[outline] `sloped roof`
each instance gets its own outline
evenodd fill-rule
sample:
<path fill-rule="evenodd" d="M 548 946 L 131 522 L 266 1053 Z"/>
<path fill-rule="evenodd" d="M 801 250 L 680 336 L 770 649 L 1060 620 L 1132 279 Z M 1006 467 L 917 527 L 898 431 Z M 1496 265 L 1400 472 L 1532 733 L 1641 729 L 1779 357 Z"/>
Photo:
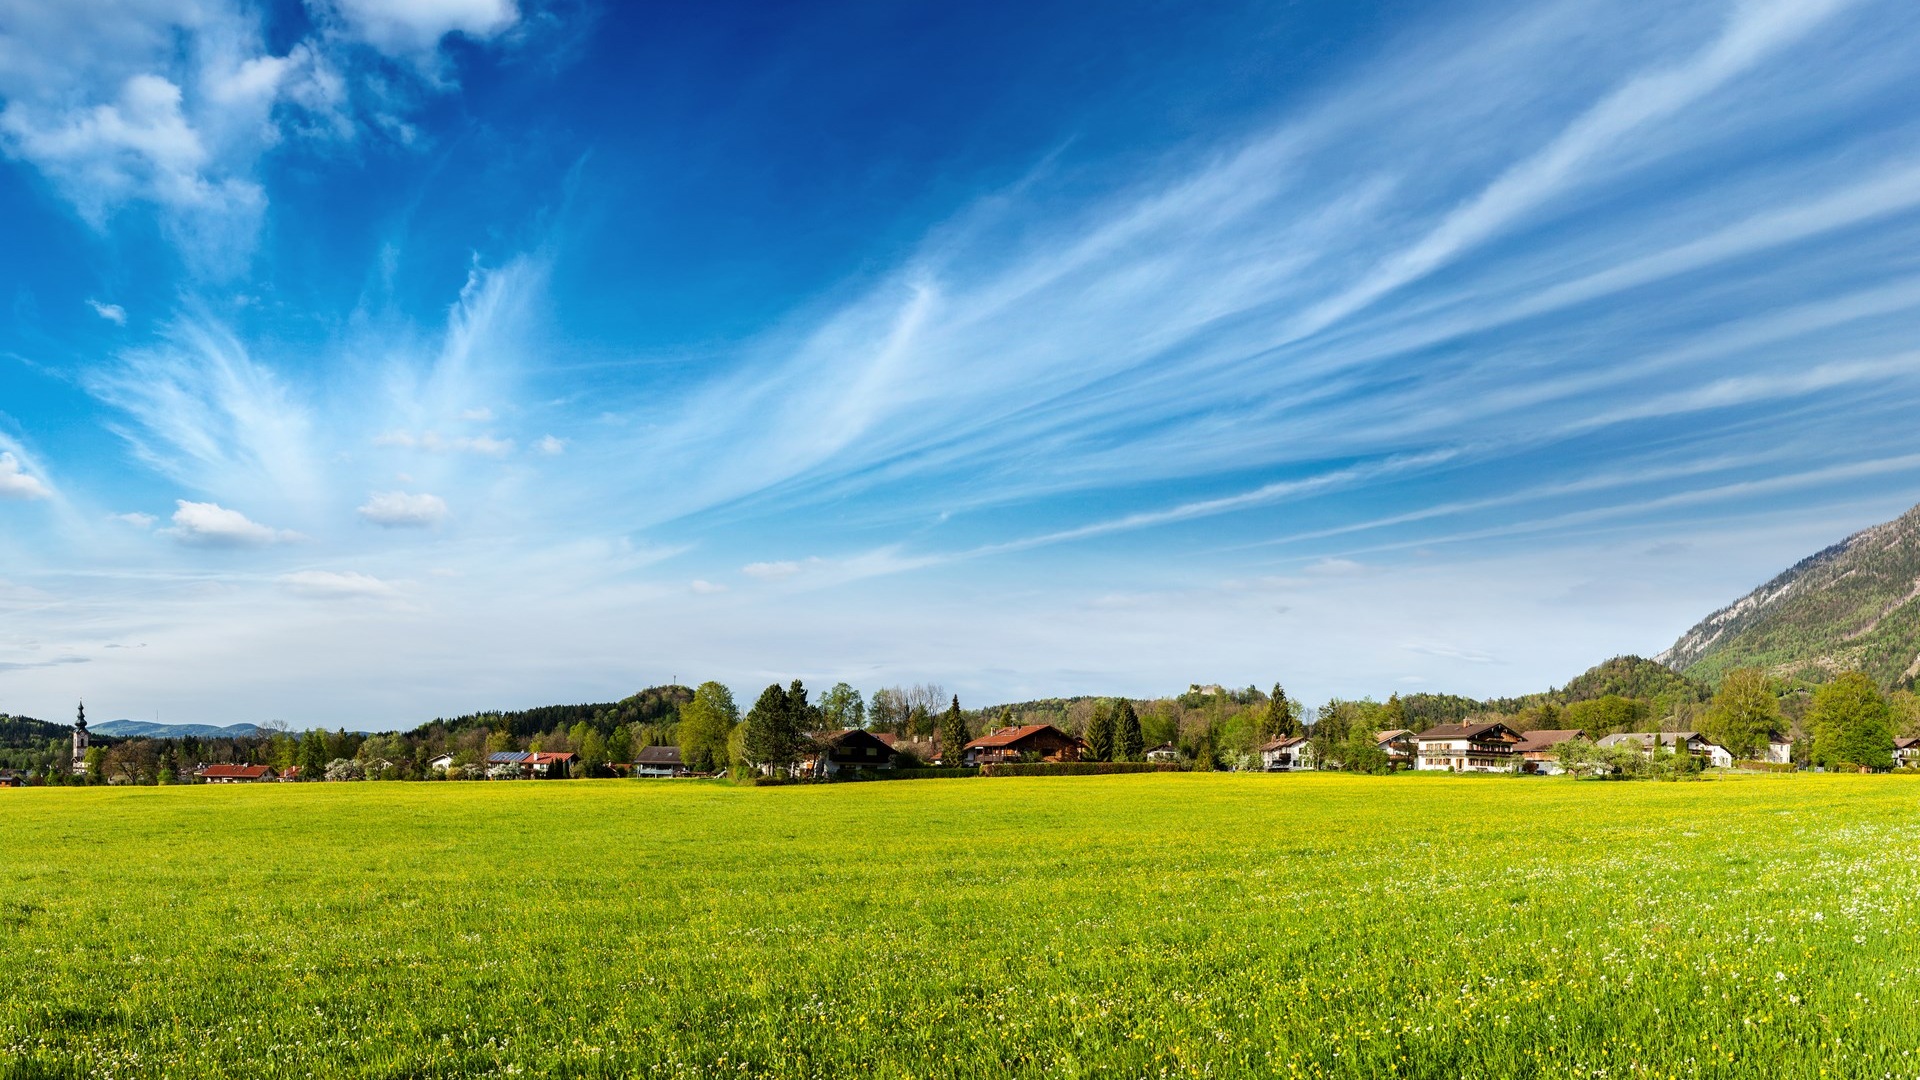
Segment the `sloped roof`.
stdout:
<path fill-rule="evenodd" d="M 1409 729 L 1392 729 L 1379 732 L 1376 736 L 1376 743 L 1384 743 L 1413 734 Z"/>
<path fill-rule="evenodd" d="M 253 780 L 262 778 L 272 772 L 271 766 L 261 765 L 244 765 L 222 764 L 206 766 L 196 773 L 199 777 L 210 779 L 242 779 Z"/>
<path fill-rule="evenodd" d="M 489 764 L 519 764 L 528 762 L 533 756 L 526 752 L 507 751 L 490 753 L 487 760 Z"/>
<path fill-rule="evenodd" d="M 1050 724 L 1037 724 L 1004 729 L 973 740 L 966 744 L 966 748 L 993 748 L 1008 747 L 1044 732 L 1051 731 L 1062 738 L 1078 742 L 1079 740 Z"/>
<path fill-rule="evenodd" d="M 533 752 L 527 756 L 528 763 L 535 765 L 546 765 L 577 760 L 577 756 L 571 752 Z"/>
<path fill-rule="evenodd" d="M 1513 748 L 1518 752 L 1532 752 L 1548 750 L 1561 743 L 1586 736 L 1582 729 L 1537 729 L 1522 733 L 1521 741 Z"/>
<path fill-rule="evenodd" d="M 1411 737 L 1417 741 L 1452 739 L 1483 739 L 1490 735 L 1505 734 L 1501 737 L 1518 737 L 1505 723 L 1496 722 L 1488 723 L 1469 723 L 1438 725 Z"/>
<path fill-rule="evenodd" d="M 1305 743 L 1309 740 L 1302 736 L 1283 736 L 1267 743 L 1260 748 L 1262 752 L 1273 752 L 1289 748 L 1293 746 Z"/>
<path fill-rule="evenodd" d="M 642 765 L 665 766 L 679 767 L 685 765 L 680 748 L 676 746 L 650 746 L 642 748 L 636 756 L 635 763 Z"/>

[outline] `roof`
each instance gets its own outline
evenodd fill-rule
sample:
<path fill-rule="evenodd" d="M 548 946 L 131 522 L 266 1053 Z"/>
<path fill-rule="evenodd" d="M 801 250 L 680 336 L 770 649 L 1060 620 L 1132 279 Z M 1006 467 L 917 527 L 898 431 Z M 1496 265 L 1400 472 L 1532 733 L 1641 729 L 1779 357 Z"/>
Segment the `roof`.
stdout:
<path fill-rule="evenodd" d="M 890 748 L 896 748 L 900 736 L 894 733 L 875 733 L 875 737 Z"/>
<path fill-rule="evenodd" d="M 1490 735 L 1497 735 L 1504 732 L 1506 736 L 1514 736 L 1512 729 L 1499 722 L 1469 723 L 1438 725 L 1412 736 L 1417 741 L 1452 739 L 1483 739 Z"/>
<path fill-rule="evenodd" d="M 272 771 L 271 766 L 222 764 L 205 766 L 195 774 L 201 777 L 211 779 L 260 779 Z"/>
<path fill-rule="evenodd" d="M 1262 752 L 1273 752 L 1308 742 L 1304 736 L 1283 736 L 1269 742 L 1261 747 Z"/>
<path fill-rule="evenodd" d="M 527 763 L 534 765 L 548 765 L 556 763 L 569 762 L 576 760 L 576 755 L 571 752 L 533 752 L 527 756 Z"/>
<path fill-rule="evenodd" d="M 648 746 L 640 749 L 635 758 L 635 764 L 642 765 L 682 767 L 684 762 L 680 748 L 676 746 Z"/>
<path fill-rule="evenodd" d="M 1522 733 L 1521 741 L 1514 747 L 1516 752 L 1528 752 L 1543 751 L 1573 739 L 1586 737 L 1582 729 L 1537 729 Z"/>
<path fill-rule="evenodd" d="M 1379 732 L 1376 736 L 1377 743 L 1384 743 L 1398 739 L 1413 734 L 1409 729 L 1392 729 Z"/>
<path fill-rule="evenodd" d="M 532 755 L 526 752 L 505 751 L 490 753 L 487 759 L 488 764 L 519 764 L 531 761 Z"/>
<path fill-rule="evenodd" d="M 286 768 L 279 774 L 283 777 L 292 778 L 299 776 L 303 772 L 303 767 L 299 765 L 294 765 Z"/>
<path fill-rule="evenodd" d="M 1173 742 L 1163 742 L 1162 744 L 1149 748 L 1146 752 L 1150 753 L 1154 752 L 1171 751 L 1177 752 L 1177 748 Z"/>
<path fill-rule="evenodd" d="M 1604 737 L 1599 741 L 1599 745 L 1608 747 L 1630 742 L 1642 746 L 1648 745 L 1650 739 L 1656 735 L 1661 746 L 1674 746 L 1684 742 L 1697 742 L 1704 746 L 1717 745 L 1697 732 L 1683 731 L 1681 732 L 1635 733 L 1618 733 Z"/>
<path fill-rule="evenodd" d="M 993 748 L 1008 747 L 1043 733 L 1050 731 L 1062 738 L 1078 742 L 1078 740 L 1051 724 L 1036 724 L 1004 729 L 973 740 L 966 744 L 966 748 Z"/>
<path fill-rule="evenodd" d="M 1894 739 L 1894 747 L 1897 749 L 1907 749 L 1920 747 L 1920 737 L 1907 737 Z"/>

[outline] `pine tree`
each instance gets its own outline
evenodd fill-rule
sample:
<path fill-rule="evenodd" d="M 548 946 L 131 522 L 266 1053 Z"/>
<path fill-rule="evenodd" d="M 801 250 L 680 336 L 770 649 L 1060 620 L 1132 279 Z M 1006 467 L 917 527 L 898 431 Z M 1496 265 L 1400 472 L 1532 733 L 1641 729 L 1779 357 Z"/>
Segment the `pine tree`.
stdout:
<path fill-rule="evenodd" d="M 1275 682 L 1270 696 L 1268 708 L 1261 722 L 1260 733 L 1262 742 L 1269 742 L 1273 740 L 1298 734 L 1298 727 L 1293 704 L 1286 696 L 1281 684 Z"/>
<path fill-rule="evenodd" d="M 793 718 L 789 692 L 775 683 L 765 689 L 745 718 L 746 730 L 743 749 L 749 762 L 756 765 L 790 769 L 798 753 L 798 727 Z M 804 689 L 800 698 L 804 702 Z"/>
<path fill-rule="evenodd" d="M 1114 722 L 1110 703 L 1104 700 L 1096 702 L 1083 737 L 1088 745 L 1088 761 L 1111 761 L 1114 748 Z"/>
<path fill-rule="evenodd" d="M 1115 759 L 1123 761 L 1141 761 L 1144 754 L 1144 736 L 1139 719 L 1131 701 L 1123 699 L 1118 705 L 1115 726 Z"/>
<path fill-rule="evenodd" d="M 964 748 L 972 736 L 955 694 L 949 709 L 943 716 L 941 726 L 942 763 L 950 766 L 964 764 Z"/>

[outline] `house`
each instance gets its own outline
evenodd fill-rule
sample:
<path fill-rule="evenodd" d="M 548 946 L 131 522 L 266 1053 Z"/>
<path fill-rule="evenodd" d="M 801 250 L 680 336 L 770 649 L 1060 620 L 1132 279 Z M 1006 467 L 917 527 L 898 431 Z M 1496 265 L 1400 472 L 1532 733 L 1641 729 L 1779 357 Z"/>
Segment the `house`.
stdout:
<path fill-rule="evenodd" d="M 1514 748 L 1521 740 L 1521 736 L 1502 722 L 1480 723 L 1468 722 L 1435 726 L 1413 736 L 1416 770 L 1472 772 L 1511 771 L 1516 763 Z"/>
<path fill-rule="evenodd" d="M 1408 729 L 1391 729 L 1377 733 L 1376 744 L 1385 755 L 1391 768 L 1411 768 L 1414 760 L 1414 744 L 1412 740 L 1413 733 Z"/>
<path fill-rule="evenodd" d="M 1920 737 L 1907 737 L 1894 739 L 1893 762 L 1895 767 L 1920 767 Z"/>
<path fill-rule="evenodd" d="M 1282 771 L 1311 770 L 1315 768 L 1315 757 L 1313 748 L 1304 736 L 1283 736 L 1267 743 L 1260 748 L 1261 768 L 1265 771 Z"/>
<path fill-rule="evenodd" d="M 270 782 L 276 780 L 278 775 L 272 767 L 263 765 L 248 765 L 220 764 L 203 766 L 194 773 L 195 777 L 207 783 L 239 783 Z"/>
<path fill-rule="evenodd" d="M 1166 763 L 1177 762 L 1179 758 L 1178 748 L 1171 742 L 1165 742 L 1145 751 L 1144 757 L 1146 761 L 1151 762 Z"/>
<path fill-rule="evenodd" d="M 636 778 L 661 778 L 687 776 L 689 772 L 678 746 L 646 746 L 637 751 L 630 775 Z"/>
<path fill-rule="evenodd" d="M 1031 754 L 1043 762 L 1078 761 L 1086 743 L 1050 724 L 1037 724 L 1005 728 L 969 742 L 963 749 L 962 762 L 969 766 L 1019 761 Z"/>
<path fill-rule="evenodd" d="M 299 765 L 291 765 L 281 772 L 278 778 L 280 782 L 298 782 L 307 778 L 304 768 Z"/>
<path fill-rule="evenodd" d="M 1514 746 L 1513 752 L 1520 757 L 1519 772 L 1533 775 L 1560 775 L 1563 771 L 1558 761 L 1557 751 L 1560 744 L 1574 740 L 1586 738 L 1586 733 L 1579 729 L 1538 729 L 1522 733 L 1521 741 Z"/>
<path fill-rule="evenodd" d="M 569 777 L 572 769 L 577 762 L 577 755 L 570 752 L 535 752 L 528 754 L 525 764 L 528 776 L 551 779 L 563 779 Z"/>
<path fill-rule="evenodd" d="M 814 738 L 815 749 L 801 761 L 798 771 L 803 775 L 826 779 L 849 771 L 891 769 L 895 767 L 893 748 L 874 734 L 858 727 L 817 734 Z"/>
<path fill-rule="evenodd" d="M 1768 743 L 1764 753 L 1764 761 L 1775 764 L 1791 764 L 1794 740 L 1791 736 L 1776 733 L 1769 736 Z"/>
<path fill-rule="evenodd" d="M 1676 753 L 1683 749 L 1708 766 L 1719 768 L 1731 768 L 1734 761 L 1730 752 L 1697 732 L 1661 732 L 1657 733 L 1619 733 L 1607 736 L 1598 742 L 1604 748 L 1626 745 L 1638 747 L 1643 755 L 1651 758 L 1656 739 L 1658 745 Z"/>
<path fill-rule="evenodd" d="M 517 751 L 500 751 L 490 753 L 486 761 L 486 775 L 488 779 L 518 779 L 531 777 L 531 768 L 528 763 L 533 754 Z"/>
<path fill-rule="evenodd" d="M 8 787 L 15 788 L 25 786 L 25 778 L 18 773 L 9 770 L 0 772 L 0 787 Z"/>
<path fill-rule="evenodd" d="M 428 760 L 426 767 L 430 772 L 443 773 L 453 766 L 455 758 L 452 753 L 443 753 Z"/>

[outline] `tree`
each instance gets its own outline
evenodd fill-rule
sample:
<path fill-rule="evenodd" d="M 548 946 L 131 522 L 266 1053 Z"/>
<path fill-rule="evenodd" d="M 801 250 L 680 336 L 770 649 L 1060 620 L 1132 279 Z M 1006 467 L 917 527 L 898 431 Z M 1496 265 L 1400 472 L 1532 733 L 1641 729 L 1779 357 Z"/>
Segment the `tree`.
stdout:
<path fill-rule="evenodd" d="M 1259 737 L 1262 743 L 1298 734 L 1299 727 L 1294 705 L 1286 696 L 1281 684 L 1276 682 L 1269 697 L 1268 706 L 1260 724 Z"/>
<path fill-rule="evenodd" d="M 1595 743 L 1585 738 L 1571 738 L 1555 744 L 1553 751 L 1558 765 L 1562 771 L 1577 778 L 1598 773 L 1603 767 L 1601 752 Z"/>
<path fill-rule="evenodd" d="M 1111 704 L 1106 700 L 1096 702 L 1083 737 L 1088 745 L 1087 759 L 1093 761 L 1109 761 L 1113 759 L 1115 736 L 1114 721 Z"/>
<path fill-rule="evenodd" d="M 1145 746 L 1142 727 L 1132 702 L 1123 698 L 1115 709 L 1114 755 L 1116 760 L 1127 761 L 1139 761 L 1143 759 Z"/>
<path fill-rule="evenodd" d="M 591 778 L 602 774 L 608 758 L 607 741 L 597 730 L 588 729 L 580 740 L 578 749 L 580 776 Z"/>
<path fill-rule="evenodd" d="M 799 754 L 801 729 L 793 713 L 793 697 L 777 683 L 768 685 L 747 715 L 743 750 L 749 764 L 772 768 L 791 769 Z M 800 700 L 804 702 L 804 690 L 800 691 Z"/>
<path fill-rule="evenodd" d="M 823 718 L 819 707 L 808 703 L 808 692 L 799 678 L 791 682 L 788 692 L 788 709 L 797 736 L 809 734 L 823 729 Z M 796 756 L 798 752 L 798 740 L 796 740 Z"/>
<path fill-rule="evenodd" d="M 1846 672 L 1815 691 L 1807 720 L 1813 734 L 1812 763 L 1830 768 L 1890 768 L 1891 764 L 1893 711 L 1869 676 L 1860 671 Z"/>
<path fill-rule="evenodd" d="M 845 682 L 838 682 L 820 698 L 819 707 L 827 730 L 838 730 L 864 727 L 866 709 L 860 693 Z"/>
<path fill-rule="evenodd" d="M 1351 727 L 1346 740 L 1336 753 L 1340 766 L 1344 771 L 1377 774 L 1388 772 L 1391 762 L 1386 753 L 1379 745 L 1377 732 L 1368 724 L 1360 723 Z"/>
<path fill-rule="evenodd" d="M 1386 704 L 1382 706 L 1375 721 L 1376 727 L 1374 734 L 1384 730 L 1404 730 L 1408 728 L 1406 708 L 1397 694 L 1390 695 Z"/>
<path fill-rule="evenodd" d="M 1764 672 L 1755 668 L 1738 668 L 1727 673 L 1706 714 L 1702 732 L 1730 752 L 1737 761 L 1755 759 L 1770 737 L 1782 730 L 1782 719 L 1775 687 Z"/>
<path fill-rule="evenodd" d="M 318 730 L 309 730 L 302 735 L 297 762 L 308 778 L 316 778 L 323 774 L 330 760 L 325 743 L 325 732 Z"/>
<path fill-rule="evenodd" d="M 1597 698 L 1572 703 L 1565 707 L 1562 723 L 1567 727 L 1582 729 L 1597 737 L 1615 733 L 1635 730 L 1638 724 L 1652 717 L 1651 703 L 1642 699 L 1630 698 L 1615 694 L 1608 694 Z"/>
<path fill-rule="evenodd" d="M 691 701 L 680 707 L 676 733 L 683 760 L 690 769 L 699 772 L 717 771 L 727 766 L 732 759 L 728 751 L 729 736 L 740 719 L 731 691 L 719 682 L 707 681 L 697 688 Z"/>
<path fill-rule="evenodd" d="M 606 740 L 606 755 L 609 762 L 617 764 L 631 764 L 633 757 L 633 733 L 631 725 L 617 725 Z"/>
<path fill-rule="evenodd" d="M 884 733 L 905 734 L 909 712 L 903 691 L 896 687 L 887 687 L 874 691 L 867 711 L 868 721 L 873 730 Z"/>
<path fill-rule="evenodd" d="M 943 764 L 950 766 L 964 763 L 964 748 L 972 737 L 966 720 L 959 706 L 957 695 L 953 695 L 949 709 L 943 715 L 940 729 L 942 757 Z"/>

